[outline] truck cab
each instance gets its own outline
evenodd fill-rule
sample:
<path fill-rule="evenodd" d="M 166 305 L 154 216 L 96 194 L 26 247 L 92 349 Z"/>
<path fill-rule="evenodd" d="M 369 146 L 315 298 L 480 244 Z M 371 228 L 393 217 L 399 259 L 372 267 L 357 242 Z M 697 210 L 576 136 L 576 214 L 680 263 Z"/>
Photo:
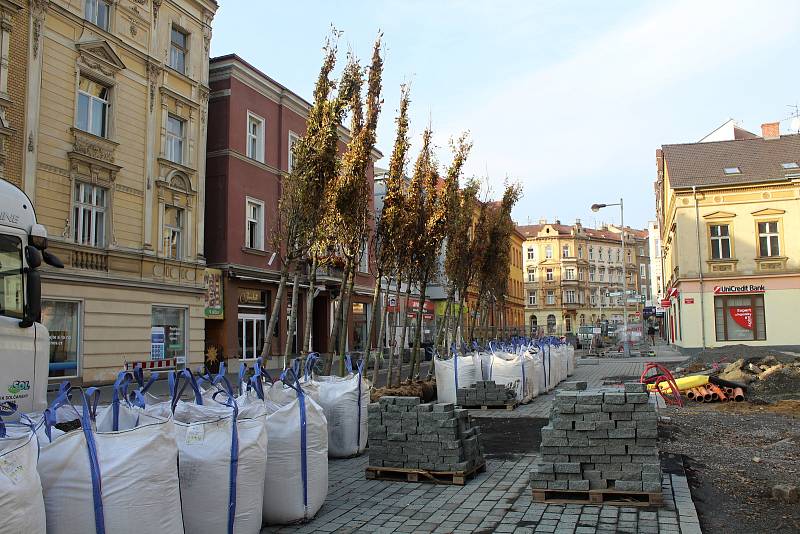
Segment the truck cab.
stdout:
<path fill-rule="evenodd" d="M 26 194 L 9 182 L 0 179 L 0 369 L 0 403 L 14 403 L 17 408 L 17 414 L 32 411 L 41 411 L 46 407 L 49 351 L 49 332 L 40 322 L 41 308 L 41 279 L 38 270 L 43 261 L 56 267 L 63 267 L 60 261 L 47 251 L 47 230 L 37 222 L 32 204 Z"/>

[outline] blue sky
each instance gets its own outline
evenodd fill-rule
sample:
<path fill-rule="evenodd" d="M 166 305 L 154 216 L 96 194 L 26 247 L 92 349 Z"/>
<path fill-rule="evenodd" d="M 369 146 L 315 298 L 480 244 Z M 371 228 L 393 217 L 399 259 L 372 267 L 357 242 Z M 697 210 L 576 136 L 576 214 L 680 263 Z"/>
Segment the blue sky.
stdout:
<path fill-rule="evenodd" d="M 758 134 L 761 123 L 781 120 L 781 131 L 787 133 L 790 104 L 800 103 L 800 72 L 798 68 L 800 1 L 677 1 L 673 2 L 581 1 L 318 1 L 269 2 L 261 0 L 220 0 L 212 40 L 212 55 L 236 53 L 308 100 L 321 61 L 321 47 L 331 25 L 344 32 L 340 41 L 341 65 L 349 48 L 367 62 L 377 30 L 385 32 L 384 104 L 377 141 L 387 160 L 392 148 L 400 83 L 412 83 L 410 115 L 413 147 L 418 147 L 422 130 L 430 119 L 442 164 L 449 162 L 448 139 L 469 129 L 474 145 L 466 174 L 488 177 L 489 194 L 499 195 L 506 178 L 521 182 L 525 194 L 513 214 L 520 224 L 558 218 L 565 224 L 580 218 L 585 225 L 619 221 L 616 208 L 595 215 L 587 208 L 594 202 L 613 202 L 623 195 L 626 206 L 626 224 L 642 227 L 654 216 L 655 151 L 661 144 L 695 141 L 731 117 Z"/>

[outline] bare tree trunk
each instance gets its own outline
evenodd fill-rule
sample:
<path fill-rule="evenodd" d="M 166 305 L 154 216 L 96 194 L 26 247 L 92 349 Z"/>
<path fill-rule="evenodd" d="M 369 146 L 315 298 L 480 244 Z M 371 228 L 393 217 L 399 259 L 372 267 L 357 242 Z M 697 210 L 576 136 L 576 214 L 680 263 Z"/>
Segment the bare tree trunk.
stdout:
<path fill-rule="evenodd" d="M 399 325 L 400 309 L 400 301 L 401 281 L 402 277 L 399 273 L 396 281 L 395 298 L 396 305 L 395 308 L 395 317 L 390 336 L 391 337 L 389 359 L 387 373 L 386 385 L 391 387 L 394 368 L 394 359 L 397 333 L 397 329 Z"/>
<path fill-rule="evenodd" d="M 422 328 L 422 324 L 424 304 L 426 298 L 426 294 L 428 278 L 428 271 L 426 270 L 421 284 L 419 305 L 416 314 L 416 323 L 415 328 L 414 347 L 412 353 L 410 369 L 409 374 L 409 378 L 412 379 L 417 376 L 421 367 L 421 361 L 419 353 L 421 346 Z"/>
<path fill-rule="evenodd" d="M 403 330 L 399 349 L 398 374 L 397 385 L 399 385 L 402 379 L 403 361 L 405 344 L 406 344 L 408 324 L 408 313 L 406 308 L 403 314 Z M 409 278 L 406 291 L 406 297 L 405 301 L 407 306 L 411 293 L 411 283 Z"/>
<path fill-rule="evenodd" d="M 376 356 L 372 378 L 373 385 L 377 384 L 378 373 L 385 349 L 386 344 L 385 343 L 384 329 L 388 318 L 388 303 L 384 306 L 381 315 L 381 321 L 379 327 L 377 339 L 377 344 L 379 352 Z M 387 276 L 387 284 L 386 293 L 388 297 L 390 285 L 390 281 Z"/>
<path fill-rule="evenodd" d="M 376 281 L 373 293 L 372 310 L 372 315 L 367 325 L 366 344 L 366 352 L 364 366 L 365 370 L 369 368 L 370 359 L 372 350 L 372 334 L 373 334 L 381 315 L 380 306 L 379 307 L 382 285 L 382 272 L 379 270 L 377 274 Z M 376 345 L 378 341 L 376 338 Z"/>
<path fill-rule="evenodd" d="M 297 318 L 297 311 L 299 288 L 299 282 L 300 272 L 298 267 L 295 271 L 293 283 L 292 308 L 288 326 L 285 346 L 283 354 L 283 369 L 287 368 L 288 359 L 291 352 L 292 342 L 295 337 Z"/>
<path fill-rule="evenodd" d="M 456 334 L 460 328 L 460 333 L 461 341 L 465 343 L 464 335 L 465 327 L 466 325 L 462 324 L 463 320 L 463 313 L 465 302 L 465 297 L 461 294 L 459 301 L 458 319 L 457 320 L 454 335 L 454 340 L 458 334 Z"/>
<path fill-rule="evenodd" d="M 344 376 L 345 370 L 344 356 L 346 351 L 349 329 L 349 325 L 352 318 L 351 307 L 351 298 L 354 285 L 356 270 L 356 266 L 355 262 L 351 262 L 351 266 L 348 280 L 347 289 L 342 302 L 343 309 L 342 314 L 341 330 L 339 338 L 339 376 Z"/>
<path fill-rule="evenodd" d="M 328 347 L 330 352 L 330 358 L 326 361 L 325 370 L 325 374 L 330 375 L 333 367 L 333 362 L 337 355 L 339 337 L 341 328 L 346 288 L 350 271 L 349 259 L 345 264 L 342 274 L 340 289 L 339 301 L 334 310 L 334 319 L 330 334 Z"/>
<path fill-rule="evenodd" d="M 448 290 L 447 298 L 442 323 L 438 330 L 435 346 L 438 348 L 447 346 L 445 344 L 448 336 L 450 321 L 451 310 L 454 298 L 455 290 L 454 286 L 451 286 Z"/>
<path fill-rule="evenodd" d="M 308 353 L 312 352 L 312 333 L 314 294 L 316 290 L 316 274 L 318 262 L 317 254 L 314 254 L 312 260 L 309 276 L 309 287 L 306 298 L 305 322 L 304 326 L 303 341 L 299 352 L 307 351 Z"/>
<path fill-rule="evenodd" d="M 266 361 L 271 355 L 271 348 L 274 331 L 280 315 L 281 305 L 283 298 L 289 270 L 289 266 L 288 262 L 284 262 L 282 266 L 278 287 L 272 309 L 269 321 L 264 336 L 264 345 L 262 350 L 261 357 Z"/>

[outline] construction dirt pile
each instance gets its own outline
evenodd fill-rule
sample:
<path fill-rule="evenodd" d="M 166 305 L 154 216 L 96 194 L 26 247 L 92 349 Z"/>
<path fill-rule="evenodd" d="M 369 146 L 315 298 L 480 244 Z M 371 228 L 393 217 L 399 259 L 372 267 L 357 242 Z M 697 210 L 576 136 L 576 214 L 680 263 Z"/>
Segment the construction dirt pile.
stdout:
<path fill-rule="evenodd" d="M 732 345 L 728 346 L 706 349 L 683 362 L 680 365 L 684 367 L 690 367 L 694 365 L 709 367 L 715 364 L 723 365 L 731 363 L 740 359 L 753 360 L 760 360 L 771 356 L 781 362 L 788 363 L 793 362 L 798 360 L 798 356 L 793 354 L 762 347 L 742 345 Z"/>
<path fill-rule="evenodd" d="M 719 378 L 749 386 L 751 395 L 769 400 L 800 398 L 800 360 L 788 361 L 779 359 L 772 355 L 761 358 L 754 357 L 738 359 L 724 367 L 719 374 Z"/>
<path fill-rule="evenodd" d="M 436 399 L 436 380 L 421 381 L 404 382 L 397 386 L 373 388 L 371 392 L 371 402 L 377 402 L 382 396 L 417 397 L 421 399 L 423 403 L 431 402 Z"/>

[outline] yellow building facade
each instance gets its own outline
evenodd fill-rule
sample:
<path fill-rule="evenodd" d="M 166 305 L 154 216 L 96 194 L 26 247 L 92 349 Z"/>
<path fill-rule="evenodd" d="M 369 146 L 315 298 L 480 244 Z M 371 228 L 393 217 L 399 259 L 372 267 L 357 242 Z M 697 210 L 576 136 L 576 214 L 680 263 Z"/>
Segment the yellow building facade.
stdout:
<path fill-rule="evenodd" d="M 570 225 L 542 220 L 536 225 L 518 226 L 519 231 L 525 236 L 524 249 L 525 309 L 528 332 L 532 336 L 574 334 L 581 325 L 618 324 L 623 323 L 623 311 L 627 311 L 629 324 L 637 324 L 641 318 L 642 304 L 641 294 L 642 288 L 638 265 L 643 264 L 649 267 L 646 231 L 625 228 L 625 260 L 623 263 L 621 234 L 620 230 L 607 227 L 598 229 L 586 228 L 580 222 Z M 629 301 L 623 307 L 623 267 L 628 278 Z"/>
<path fill-rule="evenodd" d="M 664 277 L 667 297 L 669 340 L 687 350 L 736 344 L 796 347 L 800 345 L 794 324 L 796 303 L 800 300 L 800 242 L 793 238 L 800 230 L 800 135 L 779 135 L 777 122 L 763 125 L 762 138 L 751 134 L 743 138 L 678 145 L 664 145 L 656 154 L 658 173 L 656 185 L 657 207 L 663 247 Z"/>
<path fill-rule="evenodd" d="M 48 270 L 43 277 L 43 321 L 51 333 L 51 378 L 74 377 L 85 381 L 110 380 L 126 363 L 154 360 L 173 365 L 202 363 L 204 344 L 204 256 L 205 154 L 208 89 L 208 62 L 212 20 L 218 5 L 214 0 L 80 0 L 31 0 L 26 107 L 26 145 L 22 186 L 34 203 L 39 221 L 47 227 L 52 250 L 65 262 L 64 270 Z"/>

